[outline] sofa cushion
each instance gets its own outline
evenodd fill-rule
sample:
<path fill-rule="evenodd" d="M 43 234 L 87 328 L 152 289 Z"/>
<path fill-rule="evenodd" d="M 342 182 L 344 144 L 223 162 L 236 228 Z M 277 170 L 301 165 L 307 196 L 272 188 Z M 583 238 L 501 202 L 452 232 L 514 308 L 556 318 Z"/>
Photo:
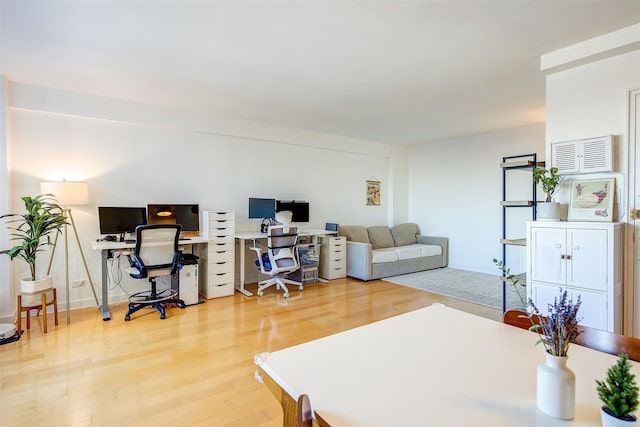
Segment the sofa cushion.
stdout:
<path fill-rule="evenodd" d="M 418 243 L 417 240 L 418 229 L 416 224 L 412 223 L 405 223 L 403 224 L 399 224 L 391 228 L 391 231 L 395 245 L 396 246 L 404 246 Z"/>
<path fill-rule="evenodd" d="M 443 249 L 440 245 L 435 245 L 417 244 L 416 246 L 420 247 L 421 255 L 421 256 L 425 257 L 430 256 L 439 256 L 443 254 Z"/>
<path fill-rule="evenodd" d="M 441 256 L 443 252 L 441 246 L 437 245 L 414 244 L 412 245 L 407 245 L 399 247 L 385 248 L 376 249 L 372 251 L 372 263 L 395 262 L 393 261 L 412 259 L 434 256 Z"/>
<path fill-rule="evenodd" d="M 372 250 L 372 263 L 377 263 L 394 262 L 398 260 L 398 255 L 394 247 L 389 248 L 383 248 Z"/>
<path fill-rule="evenodd" d="M 356 242 L 365 243 L 369 244 L 370 242 L 367 230 L 364 226 L 346 225 L 341 225 L 339 228 L 339 235 L 346 237 L 348 241 Z"/>
<path fill-rule="evenodd" d="M 415 258 L 419 258 L 423 256 L 420 248 L 417 244 L 415 245 L 408 245 L 397 247 L 395 248 L 398 255 L 398 259 L 401 260 Z"/>
<path fill-rule="evenodd" d="M 369 239 L 372 245 L 372 249 L 395 247 L 391 231 L 388 226 L 374 226 L 367 228 Z"/>

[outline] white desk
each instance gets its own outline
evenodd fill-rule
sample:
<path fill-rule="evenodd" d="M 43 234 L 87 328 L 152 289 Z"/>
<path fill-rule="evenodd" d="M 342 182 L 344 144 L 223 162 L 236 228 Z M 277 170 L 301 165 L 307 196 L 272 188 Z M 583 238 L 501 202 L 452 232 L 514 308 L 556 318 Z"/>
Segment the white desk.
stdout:
<path fill-rule="evenodd" d="M 332 425 L 385 426 L 447 425 L 466 426 L 599 426 L 601 404 L 597 396 L 595 379 L 605 379 L 607 369 L 616 362 L 617 357 L 576 345 L 570 347 L 568 367 L 576 374 L 576 402 L 574 419 L 570 422 L 554 419 L 536 409 L 536 366 L 544 360 L 544 347 L 535 345 L 537 335 L 529 331 L 438 305 L 426 308 L 279 351 L 257 355 L 258 372 L 274 394 L 282 399 L 297 399 L 300 394 L 308 394 L 313 408 L 320 418 Z M 636 377 L 640 372 L 640 364 L 632 362 Z"/>
<path fill-rule="evenodd" d="M 104 241 L 94 241 L 92 244 L 92 250 L 101 251 L 101 271 L 102 278 L 101 282 L 102 290 L 102 303 L 100 308 L 101 310 L 103 321 L 111 320 L 111 317 L 108 306 L 108 292 L 109 288 L 108 277 L 108 269 L 107 260 L 109 256 L 109 252 L 129 248 L 135 248 L 135 243 Z M 178 242 L 180 246 L 195 245 L 203 245 L 208 244 L 208 239 L 200 237 L 192 237 L 187 239 L 182 239 Z M 202 258 L 202 253 L 206 253 L 206 246 L 204 251 L 199 251 L 198 255 Z"/>
<path fill-rule="evenodd" d="M 238 253 L 239 259 L 239 281 L 236 285 L 236 290 L 237 290 L 247 296 L 253 296 L 253 293 L 245 289 L 245 247 L 246 241 L 251 240 L 255 246 L 257 240 L 262 239 L 266 239 L 267 237 L 266 233 L 256 232 L 236 232 L 235 238 L 239 245 L 239 249 Z M 298 236 L 312 236 L 314 244 L 317 244 L 317 236 L 331 235 L 336 233 L 335 231 L 316 229 L 310 229 L 306 230 L 299 230 Z"/>

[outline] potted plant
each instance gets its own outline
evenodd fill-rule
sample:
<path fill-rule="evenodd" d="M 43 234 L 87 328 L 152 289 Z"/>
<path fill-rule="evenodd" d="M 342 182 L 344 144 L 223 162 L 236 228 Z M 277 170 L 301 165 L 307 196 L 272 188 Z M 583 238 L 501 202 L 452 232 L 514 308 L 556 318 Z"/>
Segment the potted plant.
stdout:
<path fill-rule="evenodd" d="M 637 425 L 637 419 L 634 413 L 638 406 L 638 396 L 639 390 L 635 380 L 635 376 L 631 371 L 631 366 L 627 354 L 620 354 L 616 364 L 610 367 L 607 372 L 607 376 L 604 381 L 596 380 L 598 396 L 604 404 L 601 409 L 602 421 L 603 427 L 614 426 L 633 426 Z"/>
<path fill-rule="evenodd" d="M 559 203 L 552 201 L 552 196 L 564 178 L 557 174 L 558 170 L 555 166 L 549 169 L 537 167 L 533 169 L 533 176 L 535 183 L 541 185 L 542 189 L 546 196 L 545 202 L 538 202 L 536 209 L 537 209 L 537 220 L 544 221 L 559 221 Z"/>
<path fill-rule="evenodd" d="M 30 272 L 30 276 L 21 280 L 20 293 L 32 293 L 52 288 L 52 278 L 47 275 L 38 275 L 36 265 L 37 255 L 45 245 L 52 245 L 52 235 L 59 233 L 61 228 L 66 224 L 66 218 L 63 208 L 58 205 L 52 194 L 45 194 L 34 197 L 22 197 L 27 212 L 20 214 L 5 214 L 0 217 L 6 220 L 7 226 L 11 232 L 10 237 L 19 244 L 9 249 L 0 251 L 0 254 L 7 254 L 11 259 L 20 258 L 28 264 Z"/>

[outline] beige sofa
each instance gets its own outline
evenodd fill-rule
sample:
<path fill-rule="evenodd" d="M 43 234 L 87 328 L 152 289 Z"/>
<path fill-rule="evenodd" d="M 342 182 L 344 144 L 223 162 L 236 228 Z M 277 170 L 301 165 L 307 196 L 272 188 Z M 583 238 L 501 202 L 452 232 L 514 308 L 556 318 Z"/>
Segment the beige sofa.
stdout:
<path fill-rule="evenodd" d="M 448 266 L 448 238 L 440 237 L 423 236 L 419 234 L 418 225 L 411 223 L 404 223 L 390 228 L 386 226 L 377 226 L 369 227 L 350 225 L 340 225 L 339 234 L 347 238 L 347 275 L 365 281 Z"/>

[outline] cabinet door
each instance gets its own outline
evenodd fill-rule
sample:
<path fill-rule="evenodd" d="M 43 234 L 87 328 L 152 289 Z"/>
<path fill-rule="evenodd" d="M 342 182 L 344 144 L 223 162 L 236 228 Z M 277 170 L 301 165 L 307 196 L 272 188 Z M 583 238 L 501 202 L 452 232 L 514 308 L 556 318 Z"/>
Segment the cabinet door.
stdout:
<path fill-rule="evenodd" d="M 578 173 L 580 170 L 578 141 L 569 141 L 565 142 L 553 143 L 551 146 L 552 167 L 558 167 L 558 174 L 565 174 Z"/>
<path fill-rule="evenodd" d="M 566 234 L 565 229 L 547 228 L 538 228 L 532 227 L 531 230 L 531 276 L 530 280 L 550 283 L 565 284 L 566 272 L 566 264 L 562 256 L 565 250 Z"/>
<path fill-rule="evenodd" d="M 574 230 L 567 230 L 567 285 L 573 287 L 578 287 L 603 291 L 607 291 L 607 230 L 596 230 L 576 229 Z"/>

